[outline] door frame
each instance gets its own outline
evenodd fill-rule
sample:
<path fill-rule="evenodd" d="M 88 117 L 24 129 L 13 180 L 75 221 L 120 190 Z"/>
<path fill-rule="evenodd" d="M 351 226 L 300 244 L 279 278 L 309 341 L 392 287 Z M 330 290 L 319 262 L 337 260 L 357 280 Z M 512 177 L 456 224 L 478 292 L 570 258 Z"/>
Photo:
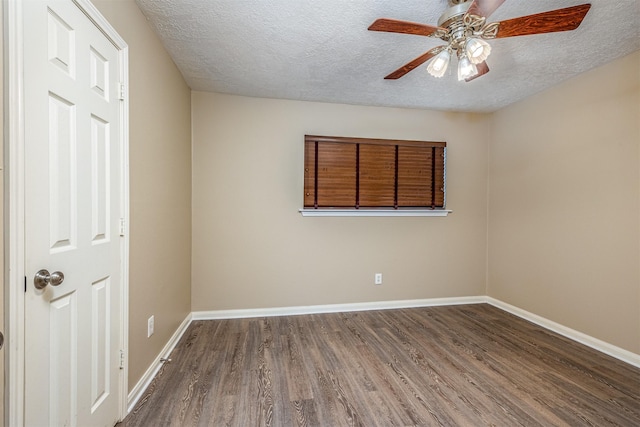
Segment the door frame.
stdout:
<path fill-rule="evenodd" d="M 5 365 L 8 369 L 5 376 L 5 425 L 24 426 L 25 390 L 25 288 L 28 284 L 25 267 L 25 179 L 26 167 L 24 153 L 24 108 L 22 0 L 2 0 L 4 41 L 3 59 L 5 88 L 3 101 L 5 178 L 4 191 L 4 237 L 5 259 L 4 283 L 5 303 Z M 121 290 L 120 347 L 123 352 L 123 364 L 117 389 L 119 394 L 119 418 L 123 419 L 127 412 L 128 378 L 128 354 L 129 222 L 129 124 L 128 77 L 128 47 L 126 43 L 89 0 L 70 0 L 91 20 L 118 49 L 120 58 L 120 80 L 123 85 L 120 113 L 121 129 L 119 137 L 122 163 L 121 216 L 124 220 L 123 231 L 124 236 L 121 240 Z"/>

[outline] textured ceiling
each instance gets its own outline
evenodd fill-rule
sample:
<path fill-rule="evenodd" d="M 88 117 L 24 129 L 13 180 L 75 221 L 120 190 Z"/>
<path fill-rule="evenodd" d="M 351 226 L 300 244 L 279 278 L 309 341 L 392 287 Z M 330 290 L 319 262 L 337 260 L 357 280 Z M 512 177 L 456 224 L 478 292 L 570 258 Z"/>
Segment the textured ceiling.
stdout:
<path fill-rule="evenodd" d="M 250 96 L 340 103 L 463 111 L 491 112 L 545 89 L 573 76 L 640 49 L 640 0 L 591 0 L 592 7 L 579 28 L 574 31 L 490 40 L 493 50 L 487 61 L 491 72 L 469 83 L 458 82 L 454 67 L 441 79 L 430 77 L 425 64 L 398 80 L 383 80 L 386 75 L 433 47 L 442 44 L 442 40 L 420 36 L 367 31 L 368 26 L 377 18 L 384 17 L 434 25 L 447 7 L 445 0 L 136 0 L 192 89 Z M 582 0 L 507 0 L 487 21 L 492 22 L 582 4 Z"/>

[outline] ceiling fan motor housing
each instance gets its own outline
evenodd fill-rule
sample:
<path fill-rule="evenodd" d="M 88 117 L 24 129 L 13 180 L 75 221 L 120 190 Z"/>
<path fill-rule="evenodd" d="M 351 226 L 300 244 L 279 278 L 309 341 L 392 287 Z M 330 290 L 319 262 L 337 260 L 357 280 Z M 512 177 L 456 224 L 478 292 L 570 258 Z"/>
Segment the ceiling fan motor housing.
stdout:
<path fill-rule="evenodd" d="M 450 0 L 450 7 L 442 14 L 438 21 L 438 26 L 440 27 L 447 28 L 451 24 L 457 21 L 461 22 L 463 17 L 469 9 L 471 2 L 461 2 L 457 4 L 451 4 L 455 2 L 455 0 Z"/>
<path fill-rule="evenodd" d="M 468 29 L 464 21 L 464 17 L 469 9 L 471 2 L 466 2 L 453 0 L 449 0 L 450 6 L 441 16 L 438 21 L 438 26 L 447 29 L 446 33 L 438 36 L 445 41 L 449 42 L 451 47 L 455 50 L 461 50 L 468 35 L 467 33 Z"/>

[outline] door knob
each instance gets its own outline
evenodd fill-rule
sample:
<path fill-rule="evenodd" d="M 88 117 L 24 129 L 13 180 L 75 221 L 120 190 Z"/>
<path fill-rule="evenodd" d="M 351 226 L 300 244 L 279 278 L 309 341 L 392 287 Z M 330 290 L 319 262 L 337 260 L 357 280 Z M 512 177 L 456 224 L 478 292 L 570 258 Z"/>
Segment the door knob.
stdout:
<path fill-rule="evenodd" d="M 64 273 L 57 271 L 50 274 L 48 270 L 42 269 L 35 274 L 34 280 L 34 284 L 35 288 L 39 290 L 44 289 L 47 285 L 56 286 L 60 285 L 64 280 Z"/>

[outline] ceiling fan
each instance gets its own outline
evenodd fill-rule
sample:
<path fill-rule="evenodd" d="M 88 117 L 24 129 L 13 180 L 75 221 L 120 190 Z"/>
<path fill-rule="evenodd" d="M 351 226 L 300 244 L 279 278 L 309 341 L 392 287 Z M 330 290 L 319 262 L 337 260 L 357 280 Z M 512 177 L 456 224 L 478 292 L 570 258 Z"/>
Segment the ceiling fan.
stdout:
<path fill-rule="evenodd" d="M 491 46 L 485 40 L 518 36 L 575 30 L 579 26 L 592 4 L 584 4 L 506 20 L 487 24 L 486 19 L 506 0 L 448 0 L 449 7 L 438 20 L 438 27 L 419 23 L 385 18 L 377 19 L 367 30 L 418 35 L 443 39 L 447 44 L 435 47 L 386 76 L 385 79 L 398 79 L 432 58 L 426 69 L 433 77 L 442 77 L 447 69 L 451 57 L 454 53 L 458 59 L 458 80 L 470 81 L 490 72 L 486 60 L 491 51 Z"/>

